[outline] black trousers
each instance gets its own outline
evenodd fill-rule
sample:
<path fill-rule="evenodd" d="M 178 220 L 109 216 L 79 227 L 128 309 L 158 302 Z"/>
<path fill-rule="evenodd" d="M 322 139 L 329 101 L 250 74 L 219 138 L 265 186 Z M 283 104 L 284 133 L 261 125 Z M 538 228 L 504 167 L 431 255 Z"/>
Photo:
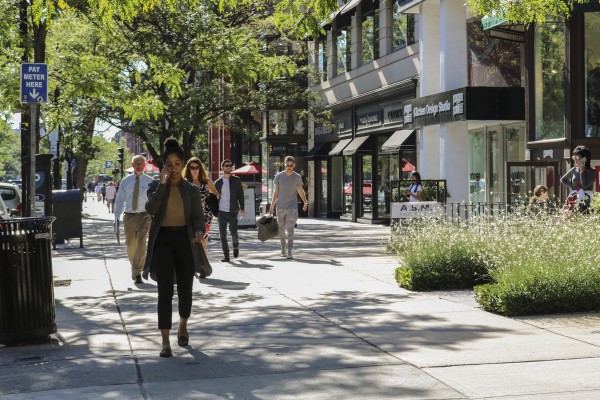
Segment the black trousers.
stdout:
<path fill-rule="evenodd" d="M 183 318 L 190 318 L 192 303 L 192 294 L 194 275 L 194 263 L 192 251 L 186 227 L 176 228 L 160 228 L 154 246 L 152 260 L 158 284 L 158 329 L 172 329 L 172 302 L 174 294 L 175 278 L 177 282 L 178 305 L 179 316 Z"/>

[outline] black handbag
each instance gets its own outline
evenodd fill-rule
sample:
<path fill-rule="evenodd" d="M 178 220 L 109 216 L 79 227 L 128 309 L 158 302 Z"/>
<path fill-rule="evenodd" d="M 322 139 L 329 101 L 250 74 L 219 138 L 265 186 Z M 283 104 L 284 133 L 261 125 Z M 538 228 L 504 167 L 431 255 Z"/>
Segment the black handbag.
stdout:
<path fill-rule="evenodd" d="M 211 212 L 215 217 L 218 216 L 219 210 L 219 199 L 215 194 L 211 193 L 209 193 L 209 195 L 207 199 L 207 203 L 209 208 Z"/>

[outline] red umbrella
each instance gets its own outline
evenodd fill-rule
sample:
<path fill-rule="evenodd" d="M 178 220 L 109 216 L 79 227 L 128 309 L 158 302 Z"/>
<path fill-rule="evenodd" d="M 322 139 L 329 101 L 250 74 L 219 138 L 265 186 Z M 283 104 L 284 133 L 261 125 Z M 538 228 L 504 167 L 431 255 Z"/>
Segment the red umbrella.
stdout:
<path fill-rule="evenodd" d="M 363 196 L 372 196 L 372 184 L 367 182 L 363 182 Z M 352 193 L 352 183 L 349 183 L 348 187 L 344 190 L 344 194 L 349 195 L 353 194 Z"/>
<path fill-rule="evenodd" d="M 411 172 L 416 170 L 416 167 L 405 159 L 402 159 L 402 172 Z"/>
<path fill-rule="evenodd" d="M 252 162 L 239 168 L 232 171 L 231 172 L 232 174 L 241 175 L 245 175 L 258 174 L 262 173 L 261 165 L 255 162 Z"/>

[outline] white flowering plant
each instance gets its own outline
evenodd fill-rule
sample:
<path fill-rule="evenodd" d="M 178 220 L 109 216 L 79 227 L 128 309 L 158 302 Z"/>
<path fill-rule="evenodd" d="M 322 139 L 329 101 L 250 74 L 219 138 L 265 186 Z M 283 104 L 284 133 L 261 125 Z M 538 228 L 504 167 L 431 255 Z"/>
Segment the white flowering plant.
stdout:
<path fill-rule="evenodd" d="M 510 315 L 544 314 L 549 313 L 600 310 L 600 249 L 593 245 L 594 238 L 600 236 L 600 220 L 595 213 L 587 215 L 574 214 L 566 218 L 558 213 L 529 214 L 522 212 L 495 218 L 480 217 L 469 221 L 421 220 L 406 226 L 394 225 L 388 247 L 399 255 L 400 265 L 396 270 L 396 278 L 401 286 L 413 290 L 455 289 L 474 286 L 476 299 L 487 311 Z"/>

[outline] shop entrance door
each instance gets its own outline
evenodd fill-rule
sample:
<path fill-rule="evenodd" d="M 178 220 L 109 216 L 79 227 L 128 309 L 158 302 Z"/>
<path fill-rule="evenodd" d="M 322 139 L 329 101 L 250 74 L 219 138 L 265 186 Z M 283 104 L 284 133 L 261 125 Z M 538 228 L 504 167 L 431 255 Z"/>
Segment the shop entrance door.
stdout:
<path fill-rule="evenodd" d="M 513 210 L 527 204 L 534 190 L 537 185 L 545 185 L 548 189 L 549 197 L 549 201 L 558 203 L 560 198 L 559 169 L 559 161 L 526 161 L 522 162 L 506 162 L 506 181 L 507 205 Z"/>

